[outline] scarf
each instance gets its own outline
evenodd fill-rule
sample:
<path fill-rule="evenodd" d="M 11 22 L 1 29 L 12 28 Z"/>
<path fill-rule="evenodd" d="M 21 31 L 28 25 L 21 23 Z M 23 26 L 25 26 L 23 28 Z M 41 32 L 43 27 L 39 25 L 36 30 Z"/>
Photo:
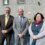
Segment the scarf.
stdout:
<path fill-rule="evenodd" d="M 42 29 L 43 21 L 37 25 L 36 24 L 35 22 L 32 22 L 32 26 L 31 29 L 34 35 L 38 35 L 38 32 L 39 34 L 41 27 Z M 36 43 L 36 39 L 33 39 L 33 41 L 31 45 L 35 45 Z"/>

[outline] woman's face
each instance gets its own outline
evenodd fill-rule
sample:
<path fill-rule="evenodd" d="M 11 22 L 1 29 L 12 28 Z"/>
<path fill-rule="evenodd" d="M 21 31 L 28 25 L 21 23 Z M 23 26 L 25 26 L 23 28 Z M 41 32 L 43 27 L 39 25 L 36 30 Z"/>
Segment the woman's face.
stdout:
<path fill-rule="evenodd" d="M 42 20 L 40 15 L 39 13 L 36 17 L 36 21 L 39 22 Z"/>

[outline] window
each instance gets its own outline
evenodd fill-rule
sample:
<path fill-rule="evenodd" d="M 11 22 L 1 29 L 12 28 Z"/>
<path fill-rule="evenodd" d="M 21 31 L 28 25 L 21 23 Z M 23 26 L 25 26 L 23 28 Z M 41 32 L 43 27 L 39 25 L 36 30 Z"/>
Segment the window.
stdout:
<path fill-rule="evenodd" d="M 8 5 L 9 4 L 9 0 L 3 0 L 3 5 Z"/>
<path fill-rule="evenodd" d="M 17 0 L 17 4 L 24 4 L 25 2 L 25 0 Z"/>

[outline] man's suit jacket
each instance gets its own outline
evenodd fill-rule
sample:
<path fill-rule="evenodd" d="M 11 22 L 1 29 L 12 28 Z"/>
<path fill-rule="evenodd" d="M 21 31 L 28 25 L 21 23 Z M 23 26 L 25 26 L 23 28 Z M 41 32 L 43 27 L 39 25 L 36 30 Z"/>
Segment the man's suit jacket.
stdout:
<path fill-rule="evenodd" d="M 6 27 L 5 24 L 5 15 L 1 15 L 0 18 L 0 31 L 4 30 L 8 30 L 8 34 L 9 33 L 13 31 L 13 26 L 12 28 L 13 22 L 13 16 L 9 15 L 9 17 Z"/>
<path fill-rule="evenodd" d="M 25 35 L 27 31 L 28 27 L 28 22 L 27 18 L 23 16 L 23 20 L 21 25 L 20 22 L 19 16 L 15 18 L 13 24 L 13 29 L 15 33 L 16 37 L 19 33 L 23 33 L 23 35 Z"/>

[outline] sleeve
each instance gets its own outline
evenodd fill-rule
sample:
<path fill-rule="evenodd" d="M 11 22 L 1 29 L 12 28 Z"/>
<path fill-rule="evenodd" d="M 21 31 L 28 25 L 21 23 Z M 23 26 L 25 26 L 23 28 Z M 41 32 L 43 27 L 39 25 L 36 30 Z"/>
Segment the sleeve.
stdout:
<path fill-rule="evenodd" d="M 20 34 L 19 33 L 16 28 L 16 21 L 15 23 L 16 20 L 14 18 L 13 25 L 13 29 L 16 34 Z"/>
<path fill-rule="evenodd" d="M 29 27 L 29 33 L 32 38 L 34 35 L 31 29 L 32 23 Z"/>
<path fill-rule="evenodd" d="M 26 26 L 23 32 L 21 33 L 24 35 L 25 35 L 27 31 L 29 26 L 28 24 L 28 20 L 27 18 L 26 25 Z"/>
<path fill-rule="evenodd" d="M 40 38 L 44 37 L 45 35 L 45 26 L 43 26 L 43 31 L 41 32 L 37 35 L 36 34 L 37 39 Z M 44 23 L 44 25 L 45 25 L 45 24 Z"/>

